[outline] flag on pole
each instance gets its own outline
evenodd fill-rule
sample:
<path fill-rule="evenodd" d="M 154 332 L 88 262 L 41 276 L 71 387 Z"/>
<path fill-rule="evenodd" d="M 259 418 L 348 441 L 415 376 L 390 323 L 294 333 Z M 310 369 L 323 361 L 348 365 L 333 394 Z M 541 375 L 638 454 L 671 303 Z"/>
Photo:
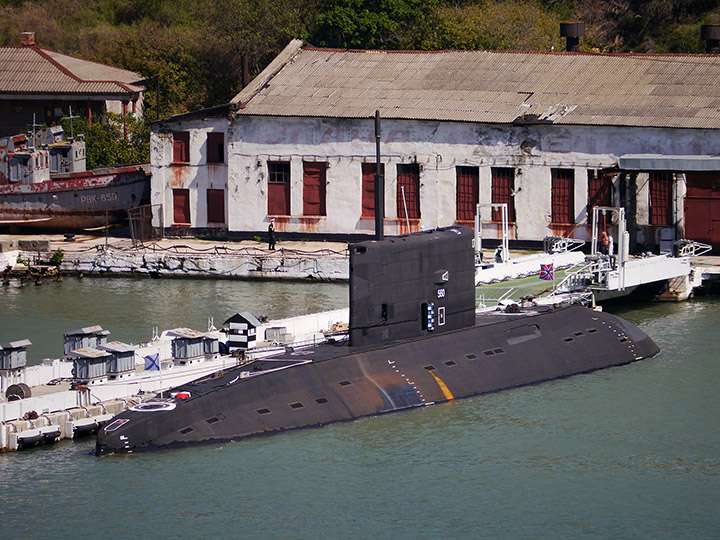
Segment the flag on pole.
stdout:
<path fill-rule="evenodd" d="M 544 280 L 550 280 L 550 281 L 554 280 L 554 274 L 553 263 L 548 264 L 540 264 L 540 274 L 539 279 Z"/>
<path fill-rule="evenodd" d="M 159 353 L 157 354 L 144 356 L 145 364 L 145 370 L 150 371 L 155 370 L 160 371 Z"/>

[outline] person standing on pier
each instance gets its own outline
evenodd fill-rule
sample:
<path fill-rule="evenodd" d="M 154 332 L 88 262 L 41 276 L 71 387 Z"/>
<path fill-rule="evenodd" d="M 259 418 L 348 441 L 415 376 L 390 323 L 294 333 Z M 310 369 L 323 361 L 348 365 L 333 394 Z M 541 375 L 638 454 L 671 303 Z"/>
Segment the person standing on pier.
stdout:
<path fill-rule="evenodd" d="M 275 238 L 274 226 L 275 218 L 271 219 L 270 223 L 268 227 L 268 242 L 269 246 L 268 246 L 270 250 L 275 250 L 276 239 Z"/>

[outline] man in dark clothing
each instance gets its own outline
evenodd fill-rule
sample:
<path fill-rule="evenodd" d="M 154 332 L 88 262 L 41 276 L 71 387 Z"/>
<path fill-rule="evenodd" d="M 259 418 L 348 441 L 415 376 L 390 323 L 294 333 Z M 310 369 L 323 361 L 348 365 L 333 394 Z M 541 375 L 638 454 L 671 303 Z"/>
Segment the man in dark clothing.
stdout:
<path fill-rule="evenodd" d="M 276 242 L 274 230 L 274 219 L 271 219 L 270 223 L 268 227 L 268 237 L 269 249 L 274 251 Z"/>

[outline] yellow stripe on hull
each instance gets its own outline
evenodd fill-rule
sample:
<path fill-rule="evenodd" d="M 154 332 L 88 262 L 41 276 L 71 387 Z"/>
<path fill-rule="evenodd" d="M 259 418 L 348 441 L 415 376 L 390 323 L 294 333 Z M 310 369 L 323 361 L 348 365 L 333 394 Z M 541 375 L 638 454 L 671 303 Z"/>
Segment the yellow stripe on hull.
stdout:
<path fill-rule="evenodd" d="M 430 373 L 433 377 L 437 383 L 442 393 L 446 400 L 450 401 L 455 399 L 455 397 L 450 390 L 443 380 L 439 378 L 436 374 L 431 371 Z"/>

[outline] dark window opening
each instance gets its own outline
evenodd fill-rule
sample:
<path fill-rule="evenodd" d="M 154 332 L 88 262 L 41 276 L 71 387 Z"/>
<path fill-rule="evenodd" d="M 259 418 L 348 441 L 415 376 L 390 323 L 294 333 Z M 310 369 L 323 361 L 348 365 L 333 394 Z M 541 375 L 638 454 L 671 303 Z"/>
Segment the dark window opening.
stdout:
<path fill-rule="evenodd" d="M 318 398 L 314 401 L 318 404 L 323 404 L 328 403 L 328 400 L 325 398 Z"/>
<path fill-rule="evenodd" d="M 341 386 L 347 386 L 353 384 L 349 381 L 345 380 L 338 383 Z"/>
<path fill-rule="evenodd" d="M 574 206 L 574 170 L 570 169 L 551 169 L 551 197 L 552 201 L 551 208 L 551 222 L 558 224 L 573 224 L 575 219 Z"/>
<path fill-rule="evenodd" d="M 420 219 L 420 195 L 419 164 L 397 164 L 397 213 L 398 219 Z"/>
<path fill-rule="evenodd" d="M 513 192 L 514 194 L 514 178 L 515 170 L 512 168 L 498 168 L 494 167 L 491 169 L 492 179 L 491 190 L 492 204 L 507 204 L 508 218 L 508 222 L 515 222 L 516 219 Z M 502 210 L 499 208 L 492 208 L 492 221 L 502 221 Z"/>
<path fill-rule="evenodd" d="M 189 142 L 190 136 L 189 132 L 175 132 L 173 135 L 173 163 L 189 163 Z"/>
<path fill-rule="evenodd" d="M 268 414 L 271 412 L 270 410 L 266 408 L 264 408 L 256 410 L 257 413 L 261 415 Z"/>
<path fill-rule="evenodd" d="M 207 163 L 224 163 L 224 133 L 211 132 L 207 134 Z"/>
<path fill-rule="evenodd" d="M 470 221 L 474 220 L 477 205 L 479 201 L 479 167 L 458 166 L 456 169 L 456 221 Z"/>
<path fill-rule="evenodd" d="M 327 163 L 321 162 L 303 162 L 303 215 L 312 216 L 326 216 L 326 177 Z"/>
<path fill-rule="evenodd" d="M 268 170 L 269 174 L 268 183 L 268 215 L 290 215 L 290 162 L 268 162 Z"/>
<path fill-rule="evenodd" d="M 289 404 L 292 409 L 299 409 L 304 407 L 304 405 L 303 404 L 299 402 L 294 402 L 296 403 L 291 403 Z"/>

